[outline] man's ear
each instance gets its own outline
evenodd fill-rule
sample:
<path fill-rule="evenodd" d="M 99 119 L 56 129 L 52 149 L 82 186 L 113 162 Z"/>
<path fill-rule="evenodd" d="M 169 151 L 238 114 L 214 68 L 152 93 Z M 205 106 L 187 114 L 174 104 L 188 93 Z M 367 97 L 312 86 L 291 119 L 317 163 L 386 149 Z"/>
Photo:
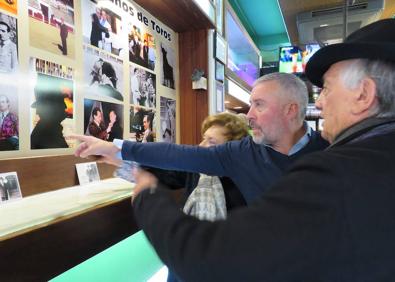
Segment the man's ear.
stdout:
<path fill-rule="evenodd" d="M 377 90 L 375 81 L 373 79 L 366 77 L 368 78 L 364 78 L 361 82 L 360 88 L 358 93 L 356 93 L 353 105 L 351 107 L 351 112 L 354 114 L 360 114 L 368 112 L 377 104 L 377 100 L 376 93 Z"/>
<path fill-rule="evenodd" d="M 291 117 L 291 118 L 295 118 L 298 114 L 299 110 L 298 104 L 296 103 L 288 103 L 284 109 L 285 115 Z"/>

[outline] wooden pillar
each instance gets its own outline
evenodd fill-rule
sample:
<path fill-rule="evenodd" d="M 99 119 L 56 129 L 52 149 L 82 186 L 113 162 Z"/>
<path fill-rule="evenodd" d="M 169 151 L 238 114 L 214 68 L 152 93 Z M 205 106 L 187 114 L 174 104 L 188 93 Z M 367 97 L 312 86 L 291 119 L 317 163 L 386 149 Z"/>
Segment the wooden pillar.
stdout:
<path fill-rule="evenodd" d="M 200 130 L 202 122 L 208 114 L 208 90 L 193 90 L 191 76 L 195 68 L 203 70 L 207 79 L 208 75 L 208 31 L 205 29 L 200 30 L 190 31 L 179 33 L 179 61 L 180 83 L 180 100 L 180 144 L 199 144 L 201 141 L 201 135 Z"/>

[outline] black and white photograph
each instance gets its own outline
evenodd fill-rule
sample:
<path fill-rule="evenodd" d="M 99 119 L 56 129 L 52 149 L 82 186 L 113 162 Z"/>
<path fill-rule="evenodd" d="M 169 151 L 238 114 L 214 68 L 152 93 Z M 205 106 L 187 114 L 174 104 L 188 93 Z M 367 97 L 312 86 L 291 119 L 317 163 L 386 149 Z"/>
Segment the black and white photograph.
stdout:
<path fill-rule="evenodd" d="M 19 150 L 19 119 L 17 87 L 11 84 L 7 84 L 3 83 L 5 84 L 0 84 L 0 151 L 6 151 Z M 3 79 L 3 77 L 0 73 L 0 79 Z"/>
<path fill-rule="evenodd" d="M 85 83 L 87 93 L 99 96 L 112 98 L 120 101 L 124 101 L 123 92 L 123 69 L 122 60 L 103 51 L 86 45 L 83 46 L 84 52 L 84 85 Z"/>
<path fill-rule="evenodd" d="M 84 99 L 84 131 L 85 135 L 89 135 L 104 140 L 108 141 L 112 141 L 116 138 L 117 139 L 123 139 L 123 106 L 118 104 L 111 103 L 88 99 Z"/>
<path fill-rule="evenodd" d="M 152 142 L 156 141 L 155 118 L 155 112 L 153 109 L 149 109 L 143 108 L 139 106 L 131 106 L 130 109 L 130 131 L 131 135 L 130 137 L 133 141 L 140 142 Z"/>
<path fill-rule="evenodd" d="M 75 141 L 64 137 L 75 132 L 74 107 L 74 93 L 73 70 L 72 68 L 61 64 L 36 58 L 31 58 L 30 62 L 31 66 L 31 80 L 33 84 L 31 95 L 31 124 L 30 144 L 31 149 L 44 149 L 67 148 L 75 146 Z"/>
<path fill-rule="evenodd" d="M 174 143 L 176 142 L 176 100 L 168 98 L 161 96 L 160 99 L 160 137 L 161 141 L 165 142 Z"/>
<path fill-rule="evenodd" d="M 176 64 L 174 50 L 170 47 L 167 45 L 163 43 L 160 44 L 161 64 L 161 68 L 160 72 L 161 82 L 162 85 L 170 88 L 175 89 L 175 62 Z"/>
<path fill-rule="evenodd" d="M 17 22 L 16 18 L 10 16 L 0 12 L 0 73 L 14 73 L 18 68 L 18 47 L 17 26 Z"/>
<path fill-rule="evenodd" d="M 155 108 L 156 104 L 156 75 L 138 67 L 130 66 L 130 89 L 131 93 L 130 98 L 130 103 L 136 105 L 143 106 L 141 107 Z"/>
<path fill-rule="evenodd" d="M 18 179 L 17 174 L 16 172 L 9 172 L 5 173 L 0 173 L 0 204 L 3 204 L 7 202 L 22 198 L 22 195 Z"/>
<path fill-rule="evenodd" d="M 100 179 L 99 173 L 96 162 L 87 162 L 85 163 L 78 163 L 77 162 L 76 167 L 79 183 L 81 185 L 87 184 L 95 181 L 99 181 Z"/>
<path fill-rule="evenodd" d="M 155 41 L 154 37 L 151 33 L 147 32 L 145 28 L 142 28 L 136 24 L 131 24 L 131 27 L 128 33 L 129 58 L 129 61 L 154 71 L 155 67 L 156 58 L 155 45 Z"/>
<path fill-rule="evenodd" d="M 126 38 L 123 37 L 122 26 L 122 17 L 111 9 L 110 10 L 111 2 L 109 1 L 84 0 L 82 1 L 83 43 L 88 44 L 101 49 L 118 56 L 122 56 L 124 51 L 123 47 L 126 43 Z"/>
<path fill-rule="evenodd" d="M 75 33 L 74 10 L 74 0 L 28 0 L 29 30 L 29 37 L 31 46 L 59 55 L 71 58 L 75 58 Z"/>

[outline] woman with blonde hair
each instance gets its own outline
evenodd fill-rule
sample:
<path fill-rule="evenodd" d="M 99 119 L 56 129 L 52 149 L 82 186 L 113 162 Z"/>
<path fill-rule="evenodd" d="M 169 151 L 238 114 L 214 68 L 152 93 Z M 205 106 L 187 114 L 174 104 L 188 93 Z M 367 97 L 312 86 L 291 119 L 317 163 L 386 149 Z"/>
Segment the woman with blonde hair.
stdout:
<path fill-rule="evenodd" d="M 246 122 L 234 114 L 225 112 L 206 117 L 202 124 L 201 131 L 203 141 L 198 146 L 208 147 L 222 144 L 228 142 L 241 139 L 248 135 L 248 126 Z M 147 167 L 142 167 L 153 174 L 164 184 L 173 190 L 182 188 L 186 188 L 186 195 L 188 198 L 198 185 L 200 179 L 200 173 L 192 173 L 180 171 L 162 170 L 162 169 Z M 200 185 L 210 186 L 215 182 L 217 188 L 220 184 L 225 198 L 226 210 L 222 210 L 222 218 L 225 212 L 246 205 L 246 203 L 242 195 L 230 178 L 226 177 L 220 177 L 214 181 L 205 177 L 205 183 Z M 188 214 L 194 215 L 201 219 L 206 219 L 213 220 L 217 217 L 211 213 L 209 217 L 205 215 L 201 217 L 197 216 L 192 209 L 191 204 L 187 202 L 187 206 L 185 209 L 189 210 Z"/>

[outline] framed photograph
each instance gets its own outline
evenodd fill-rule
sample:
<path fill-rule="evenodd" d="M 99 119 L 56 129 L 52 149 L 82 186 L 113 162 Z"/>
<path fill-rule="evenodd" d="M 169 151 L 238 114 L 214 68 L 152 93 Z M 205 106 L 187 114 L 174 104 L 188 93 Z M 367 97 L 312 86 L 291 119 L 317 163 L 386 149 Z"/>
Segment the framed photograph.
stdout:
<path fill-rule="evenodd" d="M 223 112 L 224 110 L 224 84 L 220 82 L 216 81 L 216 108 L 217 112 Z"/>
<path fill-rule="evenodd" d="M 223 83 L 225 78 L 225 68 L 224 64 L 223 64 L 217 60 L 215 60 L 215 79 Z"/>
<path fill-rule="evenodd" d="M 215 38 L 214 42 L 215 42 L 214 54 L 216 59 L 220 61 L 224 64 L 228 63 L 227 62 L 227 44 L 224 38 L 217 32 L 214 33 Z"/>
<path fill-rule="evenodd" d="M 0 173 L 0 204 L 17 199 L 22 198 L 22 195 L 18 180 L 17 173 L 15 172 L 8 172 L 6 173 Z"/>
<path fill-rule="evenodd" d="M 101 180 L 100 179 L 100 178 L 96 162 L 88 162 L 84 163 L 77 163 L 76 165 L 77 173 L 80 185 L 88 184 L 88 183 Z"/>
<path fill-rule="evenodd" d="M 216 14 L 216 30 L 219 34 L 223 35 L 223 13 L 224 9 L 223 0 L 215 0 Z"/>

